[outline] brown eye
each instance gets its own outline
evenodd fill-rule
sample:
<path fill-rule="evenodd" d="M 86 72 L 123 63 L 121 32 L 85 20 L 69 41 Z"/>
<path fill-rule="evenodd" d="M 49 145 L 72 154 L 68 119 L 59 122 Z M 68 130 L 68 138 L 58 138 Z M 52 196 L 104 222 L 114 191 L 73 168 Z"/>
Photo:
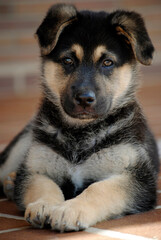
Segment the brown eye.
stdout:
<path fill-rule="evenodd" d="M 70 58 L 64 58 L 63 61 L 64 64 L 67 65 L 73 65 L 73 60 Z"/>
<path fill-rule="evenodd" d="M 109 67 L 113 65 L 113 61 L 109 59 L 107 59 L 103 61 L 103 67 Z"/>

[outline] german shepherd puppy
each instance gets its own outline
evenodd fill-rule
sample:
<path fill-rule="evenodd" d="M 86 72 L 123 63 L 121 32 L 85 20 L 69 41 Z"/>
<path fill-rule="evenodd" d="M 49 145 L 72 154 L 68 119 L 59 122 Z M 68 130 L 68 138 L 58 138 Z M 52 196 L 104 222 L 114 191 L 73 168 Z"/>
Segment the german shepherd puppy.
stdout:
<path fill-rule="evenodd" d="M 156 182 L 159 169 L 159 162 L 156 144 L 147 124 L 136 98 L 136 91 L 138 84 L 137 70 L 139 62 L 148 66 L 151 62 L 154 49 L 145 27 L 143 20 L 138 13 L 118 10 L 112 13 L 84 11 L 79 11 L 72 5 L 59 4 L 51 7 L 36 33 L 41 52 L 42 68 L 42 77 L 41 81 L 42 89 L 41 103 L 38 112 L 32 120 L 1 154 L 0 161 L 0 174 L 6 193 L 8 188 L 4 178 L 14 170 L 17 174 L 14 184 L 14 198 L 19 208 L 25 211 L 25 217 L 33 226 L 43 228 L 47 223 L 55 230 L 62 231 L 77 231 L 93 225 L 102 220 L 145 211 L 152 209 L 156 202 Z"/>

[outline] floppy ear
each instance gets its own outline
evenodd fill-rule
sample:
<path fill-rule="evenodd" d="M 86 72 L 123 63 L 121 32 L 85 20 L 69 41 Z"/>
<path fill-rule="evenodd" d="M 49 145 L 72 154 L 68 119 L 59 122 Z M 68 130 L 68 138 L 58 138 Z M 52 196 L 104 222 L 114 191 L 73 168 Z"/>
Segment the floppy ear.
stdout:
<path fill-rule="evenodd" d="M 55 47 L 59 37 L 64 28 L 76 19 L 77 14 L 77 10 L 76 9 L 73 5 L 57 4 L 51 7 L 47 13 L 46 17 L 45 18 L 37 30 L 35 36 L 38 40 L 40 47 L 42 56 L 43 55 L 48 55 L 54 48 Z"/>
<path fill-rule="evenodd" d="M 114 12 L 110 15 L 112 27 L 113 25 L 118 35 L 123 35 L 126 39 L 127 42 L 131 45 L 135 58 L 141 63 L 145 65 L 150 65 L 152 61 L 153 56 L 154 48 L 146 30 L 144 22 L 141 16 L 138 14 L 134 12 L 121 11 L 117 10 L 119 11 Z"/>

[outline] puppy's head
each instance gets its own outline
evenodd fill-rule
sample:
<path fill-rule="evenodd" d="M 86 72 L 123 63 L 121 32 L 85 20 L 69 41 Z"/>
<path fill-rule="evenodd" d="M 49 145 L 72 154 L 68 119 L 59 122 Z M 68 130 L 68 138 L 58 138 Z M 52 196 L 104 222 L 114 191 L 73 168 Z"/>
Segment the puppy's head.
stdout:
<path fill-rule="evenodd" d="M 114 109 L 122 106 L 133 99 L 134 95 L 136 83 L 135 77 L 137 61 L 148 66 L 151 62 L 154 49 L 146 30 L 142 19 L 140 15 L 134 12 L 118 11 L 109 14 L 105 12 L 97 12 L 83 11 L 79 12 L 71 5 L 58 4 L 50 8 L 46 16 L 36 33 L 40 47 L 43 66 L 43 81 L 42 83 L 45 95 L 55 104 L 66 121 L 76 124 L 82 124 L 102 118 L 106 117 L 108 113 Z"/>

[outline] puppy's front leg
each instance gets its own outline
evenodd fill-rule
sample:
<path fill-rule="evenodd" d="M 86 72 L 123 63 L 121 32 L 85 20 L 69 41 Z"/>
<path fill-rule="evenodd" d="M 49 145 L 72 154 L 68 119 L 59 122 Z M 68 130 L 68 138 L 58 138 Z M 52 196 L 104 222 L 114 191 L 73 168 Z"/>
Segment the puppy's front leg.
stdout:
<path fill-rule="evenodd" d="M 56 183 L 55 183 L 50 179 L 47 177 L 43 175 L 35 174 L 36 175 L 32 176 L 31 182 L 26 191 L 24 197 L 24 204 L 26 207 L 25 215 L 25 219 L 34 226 L 40 228 L 42 228 L 44 225 L 49 223 L 49 216 L 54 206 L 63 202 L 64 201 L 64 197 L 62 192 Z"/>
<path fill-rule="evenodd" d="M 51 219 L 51 225 L 53 229 L 61 231 L 61 232 L 74 230 L 75 231 L 81 230 L 93 225 L 102 220 L 107 219 L 115 215 L 121 215 L 128 207 L 130 203 L 130 182 L 131 182 L 129 174 L 124 174 L 120 175 L 114 176 L 106 180 L 98 182 L 92 184 L 79 195 L 76 198 L 66 201 L 55 208 L 50 217 Z"/>

